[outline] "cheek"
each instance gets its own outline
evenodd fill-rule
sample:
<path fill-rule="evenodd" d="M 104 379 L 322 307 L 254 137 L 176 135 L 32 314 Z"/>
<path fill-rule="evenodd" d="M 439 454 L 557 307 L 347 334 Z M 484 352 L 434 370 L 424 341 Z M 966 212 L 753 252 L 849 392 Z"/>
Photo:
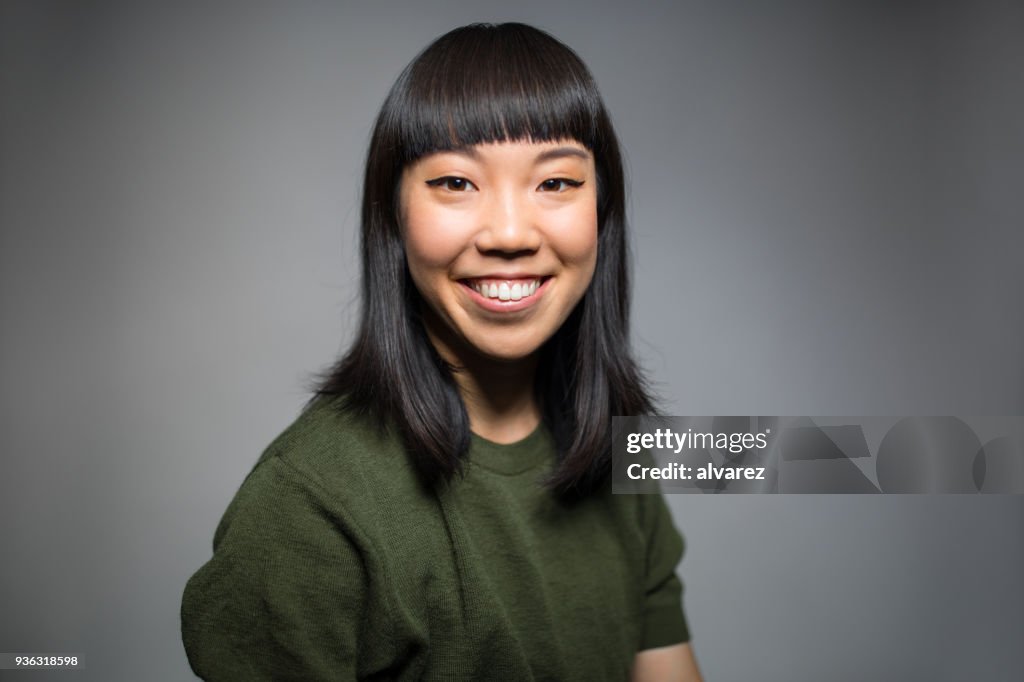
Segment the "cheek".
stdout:
<path fill-rule="evenodd" d="M 431 278 L 444 276 L 452 262 L 456 259 L 465 247 L 465 222 L 451 211 L 417 201 L 413 197 L 403 208 L 403 235 L 409 267 L 416 283 L 422 287 L 423 282 Z"/>
<path fill-rule="evenodd" d="M 581 274 L 585 276 L 588 284 L 596 263 L 598 241 L 597 230 L 597 215 L 596 206 L 592 207 L 588 205 L 579 207 L 560 216 L 553 233 L 556 240 L 554 245 L 558 252 L 563 263 L 569 266 L 578 268 Z"/>

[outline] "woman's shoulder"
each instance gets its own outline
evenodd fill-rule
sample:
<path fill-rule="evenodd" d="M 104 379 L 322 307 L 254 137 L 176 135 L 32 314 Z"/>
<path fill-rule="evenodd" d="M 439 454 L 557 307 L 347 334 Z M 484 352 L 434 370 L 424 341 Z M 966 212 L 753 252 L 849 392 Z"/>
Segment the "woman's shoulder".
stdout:
<path fill-rule="evenodd" d="M 381 425 L 371 416 L 349 406 L 339 399 L 318 397 L 305 406 L 293 422 L 274 439 L 260 457 L 260 462 L 273 457 L 285 458 L 290 464 L 307 468 L 324 469 L 342 465 L 372 465 L 380 463 L 387 457 L 402 455 L 401 443 L 390 428 Z"/>
<path fill-rule="evenodd" d="M 271 469 L 284 473 L 291 483 L 305 488 L 313 495 L 355 510 L 384 498 L 409 494 L 419 487 L 419 481 L 401 442 L 392 429 L 380 425 L 371 417 L 352 409 L 335 399 L 316 398 L 297 417 L 263 452 L 246 480 L 258 478 L 261 469 Z"/>

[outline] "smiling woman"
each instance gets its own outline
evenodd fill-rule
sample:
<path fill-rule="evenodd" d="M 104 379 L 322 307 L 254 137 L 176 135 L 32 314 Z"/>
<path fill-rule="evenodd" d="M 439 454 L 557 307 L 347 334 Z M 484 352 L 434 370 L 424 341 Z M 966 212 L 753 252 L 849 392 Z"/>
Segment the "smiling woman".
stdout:
<path fill-rule="evenodd" d="M 415 287 L 427 305 L 423 309 L 424 328 L 438 353 L 452 367 L 467 367 L 497 360 L 522 361 L 533 355 L 562 325 L 583 296 L 593 276 L 597 250 L 596 174 L 592 154 L 576 141 L 537 143 L 521 141 L 479 145 L 471 148 L 431 154 L 410 165 L 403 174 L 400 195 L 401 216 L 409 271 Z M 540 416 L 532 413 L 519 429 L 510 429 L 506 418 L 495 424 L 473 423 L 470 409 L 471 426 L 477 435 L 505 440 L 526 436 L 536 425 Z M 465 385 L 475 373 L 455 372 L 456 381 Z"/>
<path fill-rule="evenodd" d="M 650 412 L 651 402 L 628 351 L 628 286 L 622 167 L 615 135 L 590 73 L 574 52 L 544 32 L 519 24 L 465 26 L 437 39 L 400 75 L 378 116 L 367 160 L 362 213 L 363 308 L 355 344 L 325 379 L 301 416 L 265 451 L 229 506 L 214 537 L 214 557 L 188 581 L 182 607 L 182 631 L 190 664 L 204 679 L 699 680 L 681 604 L 681 584 L 675 574 L 683 543 L 660 496 L 612 496 L 609 482 L 611 418 Z"/>

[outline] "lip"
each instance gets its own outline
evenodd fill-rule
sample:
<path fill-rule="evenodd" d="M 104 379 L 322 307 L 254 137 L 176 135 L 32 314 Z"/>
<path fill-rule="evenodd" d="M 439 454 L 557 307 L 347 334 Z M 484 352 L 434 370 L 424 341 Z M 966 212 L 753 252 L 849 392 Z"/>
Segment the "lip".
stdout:
<path fill-rule="evenodd" d="M 462 279 L 459 283 L 470 299 L 481 308 L 488 311 L 498 313 L 512 313 L 528 309 L 537 304 L 546 291 L 553 277 L 547 276 L 524 275 L 520 273 L 515 275 L 491 274 L 484 276 Z M 498 280 L 517 281 L 530 281 L 540 279 L 541 281 L 536 291 L 531 296 L 523 298 L 517 301 L 504 301 L 488 298 L 483 296 L 470 286 L 470 282 L 482 280 Z"/>

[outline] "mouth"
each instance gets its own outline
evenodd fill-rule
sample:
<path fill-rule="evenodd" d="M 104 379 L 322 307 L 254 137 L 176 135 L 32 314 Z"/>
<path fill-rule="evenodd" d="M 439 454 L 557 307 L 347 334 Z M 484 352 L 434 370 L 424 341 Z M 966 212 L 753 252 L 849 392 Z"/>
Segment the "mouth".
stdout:
<path fill-rule="evenodd" d="M 464 280 L 469 287 L 486 299 L 501 301 L 516 301 L 533 296 L 547 278 L 538 277 L 526 279 L 494 279 L 484 278 L 468 280 Z"/>
<path fill-rule="evenodd" d="M 524 309 L 532 305 L 546 289 L 546 284 L 551 280 L 550 276 L 532 276 L 518 278 L 496 277 L 485 277 L 459 280 L 471 292 L 470 297 L 487 310 L 499 312 L 512 312 Z"/>

